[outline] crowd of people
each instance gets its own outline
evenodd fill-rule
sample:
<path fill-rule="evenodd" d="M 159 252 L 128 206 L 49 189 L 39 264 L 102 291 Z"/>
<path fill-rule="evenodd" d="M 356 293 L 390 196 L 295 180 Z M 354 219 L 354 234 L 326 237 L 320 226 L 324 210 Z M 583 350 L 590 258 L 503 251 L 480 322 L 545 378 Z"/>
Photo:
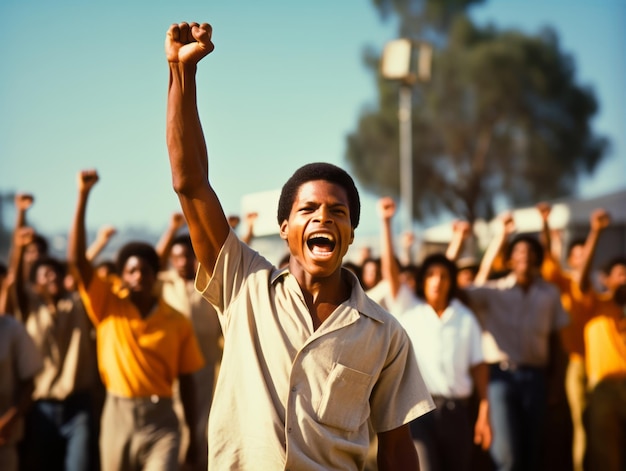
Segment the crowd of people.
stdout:
<path fill-rule="evenodd" d="M 210 183 L 207 153 L 196 103 L 195 77 L 198 62 L 213 50 L 211 26 L 183 23 L 170 26 L 165 41 L 170 73 L 167 119 L 167 141 L 174 187 L 181 204 L 158 243 L 131 241 L 119 249 L 115 262 L 98 258 L 117 231 L 107 225 L 89 245 L 85 231 L 89 195 L 100 179 L 96 170 L 78 171 L 77 197 L 65 261 L 50 257 L 46 238 L 28 226 L 26 216 L 35 199 L 29 193 L 15 196 L 17 217 L 0 295 L 0 470 L 221 470 L 225 469 L 358 470 L 624 470 L 626 461 L 626 256 L 605 261 L 601 290 L 591 282 L 592 262 L 603 231 L 610 225 L 610 214 L 599 208 L 591 214 L 587 239 L 573 241 L 564 254 L 549 225 L 550 205 L 536 205 L 544 225 L 541 234 L 517 234 L 511 212 L 500 216 L 501 227 L 481 257 L 461 257 L 473 230 L 468 222 L 457 221 L 448 248 L 418 260 L 413 253 L 414 234 L 402 234 L 402 251 L 395 249 L 392 219 L 397 209 L 391 197 L 379 199 L 381 245 L 350 264 L 344 257 L 353 242 L 360 215 L 359 196 L 351 176 L 334 164 L 316 163 L 299 168 L 282 188 L 276 219 L 289 254 L 276 267 L 253 249 L 255 214 L 246 215 L 244 233 L 238 237 L 239 217 L 227 217 Z"/>

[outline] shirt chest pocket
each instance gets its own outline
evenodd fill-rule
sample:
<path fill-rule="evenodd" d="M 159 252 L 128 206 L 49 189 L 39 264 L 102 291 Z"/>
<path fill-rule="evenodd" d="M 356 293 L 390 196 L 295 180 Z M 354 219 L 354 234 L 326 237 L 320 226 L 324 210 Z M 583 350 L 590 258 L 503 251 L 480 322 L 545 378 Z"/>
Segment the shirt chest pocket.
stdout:
<path fill-rule="evenodd" d="M 328 376 L 323 392 L 316 410 L 318 419 L 321 423 L 351 432 L 356 431 L 368 419 L 370 412 L 369 399 L 373 377 L 368 374 L 350 368 L 341 364 L 336 364 Z"/>

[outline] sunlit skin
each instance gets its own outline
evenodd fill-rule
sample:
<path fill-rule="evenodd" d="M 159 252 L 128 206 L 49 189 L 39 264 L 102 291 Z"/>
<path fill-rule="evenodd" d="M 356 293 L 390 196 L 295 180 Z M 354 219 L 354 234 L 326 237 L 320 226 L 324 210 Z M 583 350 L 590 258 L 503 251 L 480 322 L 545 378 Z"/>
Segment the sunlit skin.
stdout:
<path fill-rule="evenodd" d="M 426 301 L 435 311 L 440 316 L 444 312 L 448 305 L 448 295 L 450 290 L 451 282 L 450 274 L 447 268 L 440 264 L 432 264 L 427 269 L 424 275 L 424 296 Z"/>
<path fill-rule="evenodd" d="M 103 265 L 98 267 L 95 271 L 97 276 L 103 279 L 105 279 L 109 276 L 113 274 L 109 268 L 108 266 Z"/>
<path fill-rule="evenodd" d="M 44 255 L 40 248 L 38 244 L 34 242 L 31 242 L 24 246 L 23 259 L 23 265 L 24 275 L 27 277 L 35 261 L 39 260 Z"/>
<path fill-rule="evenodd" d="M 619 287 L 626 284 L 626 265 L 616 264 L 611 269 L 608 275 L 604 279 L 604 283 L 607 289 L 612 293 L 616 291 Z"/>
<path fill-rule="evenodd" d="M 472 269 L 466 268 L 467 269 L 462 269 L 458 271 L 457 276 L 457 283 L 460 288 L 466 288 L 473 283 L 475 277 L 475 273 Z"/>
<path fill-rule="evenodd" d="M 280 237 L 287 241 L 291 255 L 289 263 L 289 270 L 295 276 L 303 290 L 312 297 L 313 303 L 317 302 L 317 297 L 322 289 L 330 299 L 347 299 L 351 290 L 348 283 L 342 279 L 341 268 L 343 259 L 354 239 L 354 231 L 351 224 L 348 198 L 345 190 L 339 185 L 323 180 L 316 180 L 305 183 L 301 186 L 295 199 L 288 220 L 283 221 L 280 227 Z M 315 235 L 321 236 L 316 240 Z"/>
<path fill-rule="evenodd" d="M 156 274 L 148 263 L 144 260 L 136 256 L 131 256 L 126 261 L 121 276 L 123 286 L 128 289 L 131 302 L 139 309 L 143 316 L 147 315 L 155 304 L 157 298 L 153 295 L 153 290 L 156 280 Z"/>
<path fill-rule="evenodd" d="M 41 251 L 39 246 L 34 242 L 26 245 L 24 249 L 23 259 L 25 264 L 31 265 L 43 255 Z"/>
<path fill-rule="evenodd" d="M 374 287 L 381 279 L 381 275 L 379 267 L 377 263 L 373 260 L 369 260 L 363 264 L 362 269 L 362 281 L 366 290 Z"/>
<path fill-rule="evenodd" d="M 192 252 L 188 246 L 183 244 L 176 244 L 171 248 L 170 260 L 170 264 L 180 277 L 187 280 L 193 280 L 195 276 L 195 271 L 196 267 L 195 258 Z"/>
<path fill-rule="evenodd" d="M 48 301 L 53 303 L 57 301 L 63 291 L 63 280 L 61 276 L 52 266 L 46 265 L 42 265 L 37 268 L 35 275 L 35 289 L 39 295 Z"/>
<path fill-rule="evenodd" d="M 525 241 L 518 241 L 515 245 L 512 250 L 509 262 L 512 272 L 515 274 L 518 284 L 522 286 L 529 286 L 537 274 L 536 255 L 529 243 Z"/>
<path fill-rule="evenodd" d="M 400 283 L 406 285 L 409 289 L 411 293 L 415 293 L 416 291 L 417 285 L 417 281 L 414 276 L 413 273 L 406 271 L 399 273 L 399 279 Z"/>
<path fill-rule="evenodd" d="M 567 262 L 569 266 L 574 270 L 580 270 L 583 264 L 585 258 L 585 254 L 584 245 L 580 244 L 581 245 L 576 245 L 572 247 L 568 256 Z"/>

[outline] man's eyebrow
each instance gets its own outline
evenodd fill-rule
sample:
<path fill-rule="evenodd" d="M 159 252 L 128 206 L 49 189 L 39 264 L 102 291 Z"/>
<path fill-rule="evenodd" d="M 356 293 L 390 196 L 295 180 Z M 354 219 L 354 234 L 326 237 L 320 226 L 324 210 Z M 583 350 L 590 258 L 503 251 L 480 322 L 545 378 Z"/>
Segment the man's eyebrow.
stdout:
<path fill-rule="evenodd" d="M 299 203 L 300 206 L 305 205 L 319 206 L 325 203 L 323 203 L 316 200 L 304 200 Z M 348 208 L 350 204 L 339 201 L 335 201 L 337 202 L 332 202 L 327 204 L 330 208 L 343 207 Z"/>

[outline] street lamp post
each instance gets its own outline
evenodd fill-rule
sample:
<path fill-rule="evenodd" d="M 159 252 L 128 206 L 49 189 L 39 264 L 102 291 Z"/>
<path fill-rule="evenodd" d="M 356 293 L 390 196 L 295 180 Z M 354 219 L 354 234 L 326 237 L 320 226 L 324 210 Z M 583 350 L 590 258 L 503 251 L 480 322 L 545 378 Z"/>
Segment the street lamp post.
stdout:
<path fill-rule="evenodd" d="M 412 229 L 413 211 L 413 183 L 412 148 L 412 88 L 410 85 L 402 84 L 399 91 L 399 106 L 398 110 L 399 130 L 399 151 L 400 189 L 401 199 L 405 208 L 405 218 L 404 222 L 405 230 L 409 231 Z"/>
<path fill-rule="evenodd" d="M 400 82 L 398 111 L 399 129 L 400 194 L 404 210 L 405 230 L 411 231 L 413 218 L 413 176 L 412 153 L 412 96 L 413 86 L 418 80 L 426 83 L 430 78 L 432 55 L 432 46 L 423 42 L 418 42 L 407 39 L 399 39 L 388 42 L 384 47 L 381 65 L 381 72 L 384 77 L 391 80 L 396 80 Z"/>

